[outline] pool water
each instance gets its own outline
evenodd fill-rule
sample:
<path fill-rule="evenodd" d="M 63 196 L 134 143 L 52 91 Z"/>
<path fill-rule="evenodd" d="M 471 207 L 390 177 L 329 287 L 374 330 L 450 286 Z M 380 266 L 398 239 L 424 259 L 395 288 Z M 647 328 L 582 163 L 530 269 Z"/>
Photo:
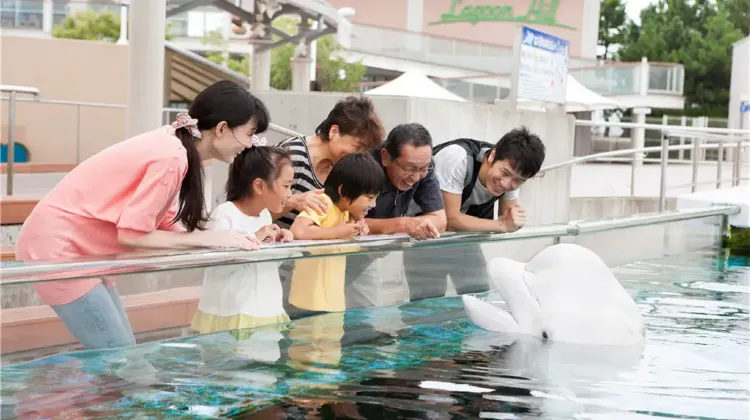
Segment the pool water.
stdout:
<path fill-rule="evenodd" d="M 747 353 L 750 342 L 750 263 L 748 259 L 727 257 L 719 250 L 705 250 L 620 266 L 614 272 L 642 309 L 648 329 L 644 349 L 590 348 L 550 345 L 531 338 L 509 337 L 482 331 L 468 321 L 459 298 L 451 297 L 315 317 L 272 328 L 226 332 L 146 344 L 126 350 L 92 351 L 61 355 L 2 368 L 2 418 L 149 418 L 342 418 L 365 419 L 544 418 L 577 419 L 658 417 L 700 419 L 746 419 L 750 417 L 750 360 Z"/>

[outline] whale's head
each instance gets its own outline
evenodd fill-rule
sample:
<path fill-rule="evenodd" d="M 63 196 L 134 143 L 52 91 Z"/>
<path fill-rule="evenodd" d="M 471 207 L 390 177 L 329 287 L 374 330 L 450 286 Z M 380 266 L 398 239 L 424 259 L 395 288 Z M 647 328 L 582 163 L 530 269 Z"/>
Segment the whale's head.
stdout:
<path fill-rule="evenodd" d="M 488 267 L 494 286 L 503 298 L 507 311 L 491 303 L 467 295 L 463 296 L 464 305 L 471 320 L 481 328 L 492 331 L 529 335 L 546 340 L 583 344 L 626 345 L 642 343 L 644 335 L 644 326 L 638 307 L 606 265 L 595 253 L 578 245 L 562 244 L 548 247 L 526 264 L 504 258 L 494 258 Z"/>

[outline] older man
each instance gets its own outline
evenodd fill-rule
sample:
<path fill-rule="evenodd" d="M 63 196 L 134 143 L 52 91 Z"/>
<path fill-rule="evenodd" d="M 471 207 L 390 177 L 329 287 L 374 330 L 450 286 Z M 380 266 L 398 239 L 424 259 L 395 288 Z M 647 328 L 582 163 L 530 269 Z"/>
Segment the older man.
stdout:
<path fill-rule="evenodd" d="M 432 138 L 427 129 L 419 123 L 409 123 L 396 126 L 388 135 L 383 146 L 370 152 L 381 165 L 387 176 L 374 208 L 368 214 L 366 220 L 371 234 L 388 234 L 405 233 L 418 240 L 437 238 L 445 231 L 447 222 L 440 186 L 433 169 L 432 156 Z M 380 256 L 364 255 L 347 257 L 347 304 L 348 308 L 373 306 L 379 304 L 376 297 L 382 284 L 382 274 L 378 272 L 378 266 L 371 263 Z M 409 215 L 409 209 L 415 205 L 422 210 L 419 215 Z"/>

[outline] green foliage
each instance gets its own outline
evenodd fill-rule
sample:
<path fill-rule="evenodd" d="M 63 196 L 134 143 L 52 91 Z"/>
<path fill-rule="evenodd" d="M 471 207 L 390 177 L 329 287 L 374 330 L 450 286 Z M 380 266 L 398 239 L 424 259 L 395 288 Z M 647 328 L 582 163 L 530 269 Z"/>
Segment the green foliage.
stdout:
<path fill-rule="evenodd" d="M 335 56 L 341 48 L 332 35 L 327 35 L 319 39 L 317 43 L 317 78 L 323 91 L 346 92 L 354 92 L 358 90 L 359 84 L 366 72 L 367 68 L 360 62 L 350 63 L 340 57 Z"/>
<path fill-rule="evenodd" d="M 228 67 L 231 70 L 247 76 L 250 74 L 250 54 L 240 54 L 238 59 L 236 54 L 227 54 L 228 45 L 228 41 L 224 39 L 220 31 L 212 31 L 205 34 L 201 41 L 202 44 L 217 48 L 220 51 L 208 51 L 205 57 L 216 64 Z"/>
<path fill-rule="evenodd" d="M 359 84 L 366 71 L 366 67 L 360 63 L 349 63 L 336 55 L 341 48 L 336 42 L 333 35 L 328 35 L 317 39 L 316 64 L 317 68 L 316 77 L 322 91 L 349 92 L 354 92 L 358 90 Z M 291 61 L 294 56 L 295 45 L 287 44 L 271 50 L 271 85 L 274 89 L 283 90 L 291 90 Z M 280 18 L 274 21 L 274 26 L 290 35 L 296 32 L 296 20 L 289 18 Z M 275 36 L 275 40 L 281 39 Z"/>
<path fill-rule="evenodd" d="M 683 64 L 685 68 L 684 94 L 686 98 L 686 109 L 696 108 L 721 109 L 726 113 L 729 96 L 729 83 L 731 72 L 732 44 L 743 37 L 742 22 L 747 29 L 747 21 L 743 22 L 735 15 L 742 15 L 738 10 L 744 10 L 746 20 L 750 4 L 750 0 L 659 0 L 654 4 L 650 5 L 641 12 L 641 26 L 628 21 L 623 31 L 625 35 L 624 44 L 618 52 L 618 59 L 625 61 L 639 61 L 644 56 L 653 62 L 678 62 Z"/>
<path fill-rule="evenodd" d="M 608 59 L 613 58 L 613 54 L 610 50 L 610 46 L 622 44 L 625 39 L 626 10 L 622 0 L 602 0 L 600 7 L 600 17 L 598 39 L 598 45 L 604 47 L 604 53 L 601 58 Z"/>
<path fill-rule="evenodd" d="M 733 255 L 737 255 L 750 256 L 750 229 L 746 228 L 742 228 L 735 226 L 729 226 L 722 238 L 722 247 L 728 250 Z"/>
<path fill-rule="evenodd" d="M 73 16 L 67 15 L 60 24 L 53 27 L 52 31 L 52 35 L 57 38 L 61 38 L 85 40 L 94 40 L 114 42 L 119 38 L 120 30 L 120 17 L 109 11 L 104 11 L 97 13 L 92 10 L 78 12 Z"/>
<path fill-rule="evenodd" d="M 54 26 L 52 30 L 52 35 L 57 38 L 104 41 L 111 42 L 115 42 L 119 39 L 120 33 L 120 16 L 110 11 L 105 10 L 98 13 L 90 9 L 78 12 L 74 15 L 67 15 L 60 24 Z M 170 34 L 170 26 L 168 23 L 166 27 L 165 39 L 169 40 L 173 38 Z"/>

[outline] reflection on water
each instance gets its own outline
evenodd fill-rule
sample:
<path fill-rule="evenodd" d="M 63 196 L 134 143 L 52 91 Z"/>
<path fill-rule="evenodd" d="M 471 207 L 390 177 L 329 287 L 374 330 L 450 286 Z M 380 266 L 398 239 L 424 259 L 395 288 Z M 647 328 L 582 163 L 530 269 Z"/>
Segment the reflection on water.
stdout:
<path fill-rule="evenodd" d="M 649 416 L 716 419 L 749 418 L 748 368 L 750 275 L 748 260 L 719 258 L 716 251 L 703 251 L 617 267 L 615 273 L 639 304 L 647 321 L 647 341 L 644 349 L 596 348 L 543 343 L 534 339 L 503 336 L 482 331 L 468 322 L 459 298 L 436 299 L 389 307 L 320 316 L 270 328 L 219 333 L 146 344 L 125 350 L 79 352 L 1 368 L 3 418 L 366 418 L 371 419 L 398 418 L 442 419 L 461 418 L 637 418 Z"/>

